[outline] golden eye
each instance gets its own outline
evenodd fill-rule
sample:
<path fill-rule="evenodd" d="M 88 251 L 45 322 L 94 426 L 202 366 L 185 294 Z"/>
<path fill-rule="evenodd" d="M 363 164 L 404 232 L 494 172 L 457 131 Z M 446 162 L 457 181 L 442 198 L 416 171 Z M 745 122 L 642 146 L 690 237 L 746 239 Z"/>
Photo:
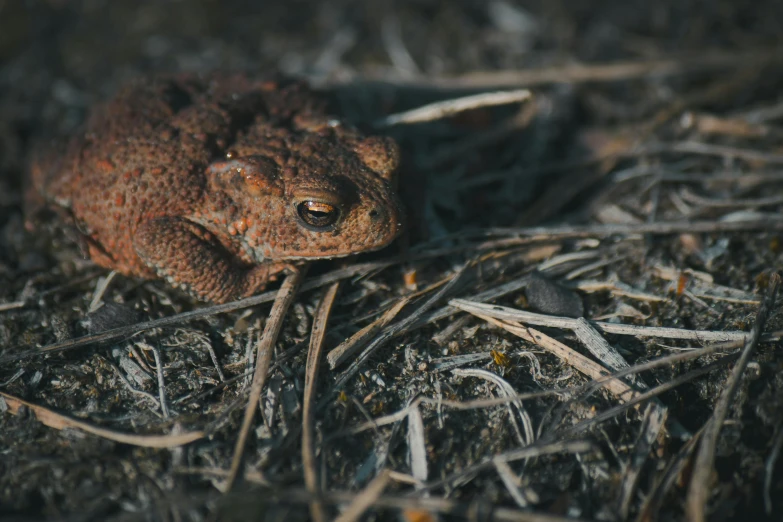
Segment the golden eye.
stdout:
<path fill-rule="evenodd" d="M 316 230 L 327 229 L 337 222 L 340 215 L 340 209 L 333 205 L 311 200 L 306 200 L 299 203 L 296 208 L 298 216 L 306 227 Z"/>

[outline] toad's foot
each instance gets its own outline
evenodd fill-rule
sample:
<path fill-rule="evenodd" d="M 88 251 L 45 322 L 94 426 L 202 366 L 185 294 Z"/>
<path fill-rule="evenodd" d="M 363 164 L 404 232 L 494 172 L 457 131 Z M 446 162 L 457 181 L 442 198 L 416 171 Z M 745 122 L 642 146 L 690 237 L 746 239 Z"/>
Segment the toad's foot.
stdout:
<path fill-rule="evenodd" d="M 285 263 L 267 263 L 250 267 L 240 263 L 205 229 L 189 221 L 174 217 L 163 217 L 144 223 L 137 228 L 133 242 L 136 251 L 143 263 L 174 285 L 182 288 L 200 299 L 217 303 L 222 303 L 255 294 L 264 288 L 269 280 L 292 265 Z"/>

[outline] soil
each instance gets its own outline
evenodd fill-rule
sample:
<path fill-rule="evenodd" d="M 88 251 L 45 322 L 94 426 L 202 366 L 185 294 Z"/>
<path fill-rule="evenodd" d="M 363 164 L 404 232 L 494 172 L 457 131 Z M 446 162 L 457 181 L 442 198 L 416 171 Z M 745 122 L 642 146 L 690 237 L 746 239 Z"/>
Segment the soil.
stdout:
<path fill-rule="evenodd" d="M 530 1 L 346 0 L 232 1 L 0 0 L 0 520 L 110 521 L 161 520 L 342 520 L 780 520 L 783 510 L 782 312 L 775 298 L 783 256 L 783 131 L 781 127 L 782 35 L 779 1 Z M 352 125 L 396 138 L 403 153 L 400 190 L 409 210 L 409 232 L 392 247 L 370 255 L 312 264 L 286 315 L 246 443 L 237 445 L 262 337 L 277 290 L 224 308 L 207 306 L 162 282 L 111 275 L 87 259 L 74 235 L 50 220 L 34 234 L 24 227 L 23 202 L 29 156 L 49 138 L 75 132 L 92 105 L 142 73 L 274 70 L 309 80 Z M 334 370 L 323 360 L 312 399 L 304 393 L 309 345 L 329 284 L 341 282 L 326 327 L 324 351 L 331 351 L 372 323 L 378 327 Z M 528 87 L 533 98 L 521 103 L 480 102 L 475 108 L 414 123 L 388 124 L 387 116 L 441 101 Z M 596 378 L 629 365 L 637 379 L 595 383 Z M 238 446 L 245 449 L 238 479 L 231 484 L 230 471 Z M 466 313 L 458 299 L 501 306 Z"/>

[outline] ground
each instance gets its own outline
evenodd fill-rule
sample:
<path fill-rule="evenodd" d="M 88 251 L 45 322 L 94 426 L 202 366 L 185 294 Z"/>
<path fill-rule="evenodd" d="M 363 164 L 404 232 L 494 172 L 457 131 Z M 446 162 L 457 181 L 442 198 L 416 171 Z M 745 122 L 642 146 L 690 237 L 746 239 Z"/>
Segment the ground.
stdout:
<path fill-rule="evenodd" d="M 299 1 L 277 2 L 0 1 L 0 520 L 327 520 L 356 508 L 366 520 L 534 520 L 537 513 L 549 520 L 780 520 L 783 486 L 778 455 L 783 444 L 782 317 L 775 295 L 782 258 L 781 32 L 778 2 L 512 1 Z M 372 255 L 310 265 L 275 338 L 270 310 L 278 288 L 247 301 L 212 308 L 161 282 L 114 276 L 85 259 L 78 241 L 51 221 L 33 234 L 25 230 L 22 208 L 26 162 L 42 140 L 76 130 L 91 105 L 141 73 L 220 70 L 274 70 L 306 78 L 355 126 L 395 137 L 403 153 L 400 190 L 409 208 L 409 233 L 392 247 Z M 392 126 L 385 117 L 439 101 L 525 88 L 533 95 L 528 101 L 498 104 L 486 95 L 470 110 Z M 327 312 L 323 362 L 317 372 L 305 368 Z M 246 404 L 260 398 L 245 444 L 239 444 Z M 594 381 L 630 365 L 637 380 Z M 252 373 L 267 352 L 270 368 L 262 384 Z M 229 475 L 238 447 L 245 451 L 237 481 Z M 347 341 L 356 350 L 341 357 L 331 351 Z"/>

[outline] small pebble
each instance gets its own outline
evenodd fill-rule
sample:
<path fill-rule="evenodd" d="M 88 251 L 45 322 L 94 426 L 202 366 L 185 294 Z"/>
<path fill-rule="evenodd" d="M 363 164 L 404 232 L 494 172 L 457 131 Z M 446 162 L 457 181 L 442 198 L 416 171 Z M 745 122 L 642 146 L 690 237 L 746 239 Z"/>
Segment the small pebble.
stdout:
<path fill-rule="evenodd" d="M 126 305 L 110 302 L 104 302 L 104 304 L 96 310 L 87 314 L 86 318 L 82 321 L 82 325 L 87 329 L 90 334 L 96 334 L 105 331 L 137 323 L 142 320 L 142 314 L 138 311 Z"/>
<path fill-rule="evenodd" d="M 575 318 L 584 316 L 584 308 L 581 297 L 575 292 L 547 278 L 538 272 L 532 272 L 525 292 L 530 308 L 541 313 Z"/>

